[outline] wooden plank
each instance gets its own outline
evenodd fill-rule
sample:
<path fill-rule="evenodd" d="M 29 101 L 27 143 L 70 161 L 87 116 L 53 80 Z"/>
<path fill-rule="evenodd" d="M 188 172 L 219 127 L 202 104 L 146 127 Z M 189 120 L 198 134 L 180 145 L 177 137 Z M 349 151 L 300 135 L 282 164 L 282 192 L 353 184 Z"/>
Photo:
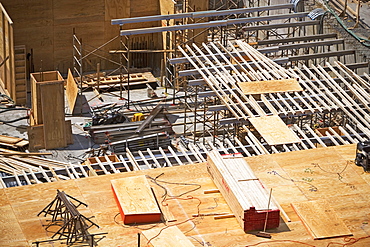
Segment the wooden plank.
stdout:
<path fill-rule="evenodd" d="M 63 81 L 55 81 L 53 82 L 49 82 L 39 83 L 40 87 L 41 103 L 43 115 L 44 133 L 44 141 L 46 149 L 51 149 L 63 147 L 67 146 L 66 133 L 66 128 L 64 110 L 64 88 Z"/>
<path fill-rule="evenodd" d="M 268 116 L 264 117 L 259 117 L 249 118 L 249 120 L 256 129 L 266 141 L 270 145 L 278 145 L 290 143 L 299 143 L 300 139 L 291 131 L 289 129 L 281 119 L 280 117 L 276 116 Z"/>
<path fill-rule="evenodd" d="M 43 155 L 52 155 L 52 153 L 46 152 L 39 152 L 41 153 L 33 152 L 30 153 L 20 152 L 9 153 L 5 152 L 0 152 L 0 155 L 5 156 L 11 156 L 15 155 L 24 156 L 28 156 Z"/>
<path fill-rule="evenodd" d="M 138 176 L 126 178 L 121 179 L 111 180 L 112 187 L 117 204 L 120 210 L 121 215 L 125 224 L 136 223 L 153 222 L 157 222 L 161 220 L 161 213 L 146 177 L 144 175 Z"/>
<path fill-rule="evenodd" d="M 0 142 L 10 144 L 15 144 L 23 140 L 24 139 L 10 136 L 0 135 Z"/>
<path fill-rule="evenodd" d="M 32 151 L 33 151 L 45 148 L 44 139 L 44 126 L 42 125 L 36 125 L 32 126 L 29 126 L 27 127 L 27 131 L 29 143 L 29 150 Z"/>
<path fill-rule="evenodd" d="M 241 89 L 244 94 L 260 94 L 269 93 L 286 92 L 303 91 L 302 87 L 301 87 L 296 79 L 281 79 L 279 80 L 258 81 L 246 82 L 239 82 L 237 83 L 238 85 Z"/>
<path fill-rule="evenodd" d="M 78 94 L 78 87 L 75 81 L 70 69 L 68 69 L 68 76 L 66 82 L 66 96 L 71 115 L 72 114 L 75 106 L 76 101 Z"/>
<path fill-rule="evenodd" d="M 143 231 L 142 233 L 147 239 L 153 247 L 171 247 L 175 246 L 180 247 L 194 247 L 194 246 L 190 240 L 181 232 L 177 226 L 173 226 L 166 228 L 162 231 L 161 228 L 157 228 Z"/>
<path fill-rule="evenodd" d="M 307 229 L 314 239 L 323 239 L 327 238 L 344 236 L 348 236 L 352 235 L 352 234 L 342 220 L 338 216 L 334 210 L 324 198 L 323 200 L 318 200 L 303 202 L 295 202 L 291 204 L 293 208 Z"/>
<path fill-rule="evenodd" d="M 73 144 L 74 142 L 72 131 L 72 127 L 71 120 L 66 120 L 65 123 L 65 129 L 66 139 L 67 145 Z"/>

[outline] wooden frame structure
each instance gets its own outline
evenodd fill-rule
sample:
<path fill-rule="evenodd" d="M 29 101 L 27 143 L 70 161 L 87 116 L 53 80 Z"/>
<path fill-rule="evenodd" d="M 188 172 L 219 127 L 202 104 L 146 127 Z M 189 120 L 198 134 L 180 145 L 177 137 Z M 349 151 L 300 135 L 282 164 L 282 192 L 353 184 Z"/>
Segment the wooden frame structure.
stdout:
<path fill-rule="evenodd" d="M 31 73 L 32 108 L 30 118 L 30 126 L 28 129 L 28 134 L 31 140 L 30 147 L 32 150 L 44 148 L 49 149 L 64 147 L 73 142 L 71 127 L 71 121 L 65 121 L 64 106 L 64 80 L 58 71 L 48 71 L 50 72 Z"/>
<path fill-rule="evenodd" d="M 1 33 L 0 48 L 0 86 L 2 86 L 6 94 L 12 98 L 17 103 L 16 92 L 15 76 L 14 65 L 14 51 L 13 28 L 13 22 L 9 16 L 1 3 L 0 2 L 1 16 L 0 23 L 2 31 Z"/>

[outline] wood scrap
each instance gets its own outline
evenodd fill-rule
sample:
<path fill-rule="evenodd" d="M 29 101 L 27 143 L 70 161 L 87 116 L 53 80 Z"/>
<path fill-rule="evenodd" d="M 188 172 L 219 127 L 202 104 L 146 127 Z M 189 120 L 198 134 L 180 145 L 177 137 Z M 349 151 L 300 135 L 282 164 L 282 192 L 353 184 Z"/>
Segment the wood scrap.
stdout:
<path fill-rule="evenodd" d="M 23 139 L 23 138 L 14 137 L 10 136 L 0 135 L 0 145 L 9 147 L 17 149 L 17 148 L 21 148 L 26 146 L 30 143 L 28 141 Z"/>
<path fill-rule="evenodd" d="M 12 155 L 26 156 L 45 155 L 52 155 L 52 153 L 48 152 L 39 152 L 41 153 L 33 152 L 29 153 L 23 152 L 18 152 L 10 153 L 4 152 L 0 152 L 0 156 L 14 156 Z"/>

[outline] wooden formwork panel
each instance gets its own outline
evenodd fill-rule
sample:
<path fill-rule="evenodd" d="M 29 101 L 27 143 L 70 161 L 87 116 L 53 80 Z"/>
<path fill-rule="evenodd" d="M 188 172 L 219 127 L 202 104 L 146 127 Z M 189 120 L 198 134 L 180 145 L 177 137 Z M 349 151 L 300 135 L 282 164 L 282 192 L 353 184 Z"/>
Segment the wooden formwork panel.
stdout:
<path fill-rule="evenodd" d="M 238 85 L 241 89 L 244 94 L 258 94 L 271 93 L 286 92 L 303 91 L 303 88 L 301 87 L 296 79 L 283 79 L 279 80 L 260 81 L 244 82 L 238 82 Z"/>
<path fill-rule="evenodd" d="M 70 111 L 70 112 L 72 115 L 75 105 L 78 94 L 78 87 L 75 81 L 70 69 L 68 71 L 68 76 L 66 82 L 66 95 L 68 104 Z"/>
<path fill-rule="evenodd" d="M 290 143 L 299 143 L 300 139 L 289 129 L 279 116 L 267 116 L 265 117 L 257 117 L 249 118 L 249 120 L 259 133 L 266 141 L 270 145 L 278 145 Z"/>
<path fill-rule="evenodd" d="M 46 149 L 51 149 L 63 147 L 67 146 L 66 133 L 65 119 L 64 110 L 64 88 L 63 81 L 56 81 L 54 82 L 40 83 L 40 87 L 41 103 L 43 115 L 44 135 L 44 141 Z"/>
<path fill-rule="evenodd" d="M 292 203 L 292 206 L 302 221 L 308 231 L 314 239 L 320 239 L 336 237 L 343 236 L 348 236 L 352 235 L 352 234 L 342 220 L 338 216 L 334 210 L 330 205 L 327 200 L 323 199 L 324 200 L 318 200 L 302 202 L 298 202 Z"/>
<path fill-rule="evenodd" d="M 9 96 L 17 103 L 16 92 L 15 78 L 14 63 L 14 51 L 13 28 L 13 22 L 6 11 L 2 4 L 0 2 L 0 25 L 1 29 L 0 38 L 0 85 L 4 90 L 5 93 Z"/>
<path fill-rule="evenodd" d="M 32 109 L 31 113 L 32 113 L 35 124 L 40 125 L 38 124 L 43 124 L 42 104 L 41 99 L 41 93 L 40 88 L 42 84 L 47 83 L 58 82 L 62 82 L 62 86 L 64 80 L 63 78 L 58 71 L 49 71 L 45 72 L 31 73 L 31 79 L 30 77 L 31 83 L 31 87 L 32 105 Z M 64 102 L 63 104 L 63 113 L 64 111 Z M 64 101 L 64 96 L 63 97 L 63 103 Z M 60 108 L 61 104 L 58 105 Z M 54 104 L 54 106 L 57 106 L 57 105 Z M 64 94 L 64 90 L 62 93 Z"/>

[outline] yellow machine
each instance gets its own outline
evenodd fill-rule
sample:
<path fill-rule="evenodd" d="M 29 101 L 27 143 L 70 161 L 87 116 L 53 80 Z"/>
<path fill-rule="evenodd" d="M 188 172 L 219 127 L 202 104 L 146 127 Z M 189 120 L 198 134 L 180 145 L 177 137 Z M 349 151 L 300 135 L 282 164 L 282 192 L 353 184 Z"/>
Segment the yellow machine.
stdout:
<path fill-rule="evenodd" d="M 145 118 L 143 113 L 135 113 L 133 117 L 132 118 L 132 122 L 139 121 L 145 120 L 143 119 Z"/>

